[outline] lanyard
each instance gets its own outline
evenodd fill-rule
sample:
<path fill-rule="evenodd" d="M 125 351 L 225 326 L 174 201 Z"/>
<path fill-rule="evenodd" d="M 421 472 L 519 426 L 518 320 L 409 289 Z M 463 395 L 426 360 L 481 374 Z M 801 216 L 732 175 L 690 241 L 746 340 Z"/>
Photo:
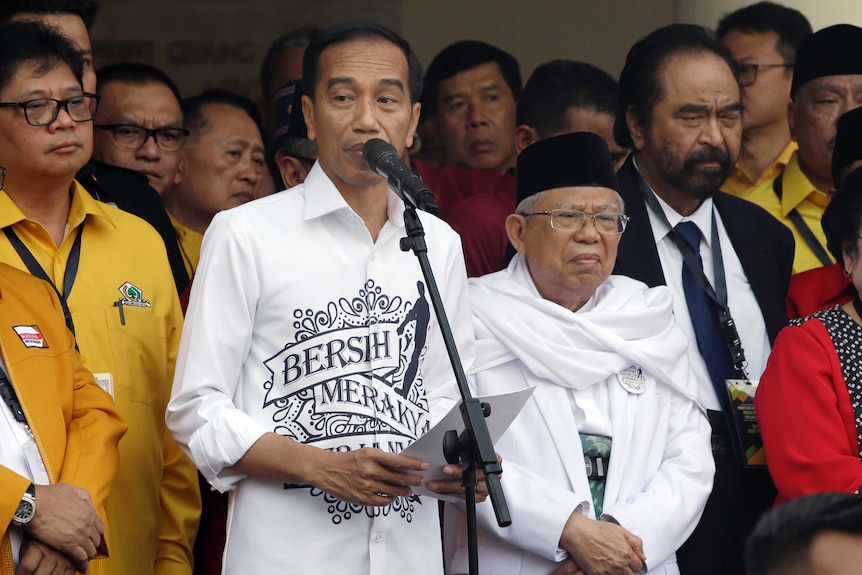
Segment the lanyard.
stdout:
<path fill-rule="evenodd" d="M 67 328 L 75 335 L 75 331 L 72 317 L 67 304 L 67 299 L 72 290 L 77 274 L 80 259 L 82 230 L 84 226 L 80 226 L 70 252 L 68 261 L 65 269 L 62 294 L 21 239 L 16 235 L 11 226 L 2 229 L 8 239 L 31 274 L 49 283 L 56 293 L 61 304 Z"/>
<path fill-rule="evenodd" d="M 715 289 L 710 283 L 703 270 L 702 261 L 698 254 L 693 251 L 686 241 L 674 231 L 653 192 L 641 177 L 640 186 L 645 202 L 653 212 L 670 230 L 670 237 L 682 254 L 684 264 L 692 273 L 705 293 L 715 305 L 718 312 L 720 332 L 734 368 L 740 372 L 744 379 L 749 379 L 746 369 L 746 360 L 738 332 L 727 303 L 727 289 L 725 272 L 714 207 L 712 211 L 711 234 L 712 260 L 715 279 Z"/>
<path fill-rule="evenodd" d="M 818 259 L 824 267 L 832 264 L 832 260 L 804 220 L 795 207 L 787 215 L 807 245 Z M 781 200 L 783 195 L 783 177 L 784 171 L 780 175 L 773 180 L 773 190 L 777 197 Z"/>
<path fill-rule="evenodd" d="M 9 407 L 16 421 L 27 426 L 27 422 L 20 403 L 8 377 L 4 370 L 0 367 L 0 396 Z"/>

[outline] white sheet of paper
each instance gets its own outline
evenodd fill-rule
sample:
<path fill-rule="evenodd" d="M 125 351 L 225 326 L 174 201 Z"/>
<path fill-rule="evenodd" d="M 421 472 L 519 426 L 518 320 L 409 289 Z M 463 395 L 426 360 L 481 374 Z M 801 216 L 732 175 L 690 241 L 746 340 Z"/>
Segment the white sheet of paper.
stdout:
<path fill-rule="evenodd" d="M 447 464 L 443 452 L 443 439 L 447 431 L 454 430 L 460 435 L 465 428 L 460 410 L 460 400 L 440 421 L 425 434 L 400 453 L 404 455 L 424 460 L 430 464 L 428 470 L 422 473 L 426 481 L 437 479 L 453 478 L 442 473 L 442 467 Z M 499 395 L 479 397 L 480 402 L 490 403 L 491 409 L 490 417 L 485 417 L 492 443 L 496 443 L 519 413 L 533 392 L 533 387 Z M 428 496 L 452 502 L 456 501 L 455 497 L 443 496 L 429 490 L 424 486 L 412 488 L 414 494 Z M 505 470 L 505 460 L 503 466 Z"/>

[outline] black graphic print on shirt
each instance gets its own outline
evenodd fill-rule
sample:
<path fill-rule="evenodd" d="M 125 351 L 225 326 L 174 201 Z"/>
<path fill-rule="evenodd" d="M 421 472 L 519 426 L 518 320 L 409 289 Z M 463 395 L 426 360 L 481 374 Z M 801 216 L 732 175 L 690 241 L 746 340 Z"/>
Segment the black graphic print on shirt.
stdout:
<path fill-rule="evenodd" d="M 274 432 L 300 442 L 335 451 L 346 451 L 367 447 L 376 447 L 392 452 L 399 452 L 429 429 L 429 409 L 422 377 L 422 361 L 425 354 L 430 312 L 423 282 L 417 282 L 417 298 L 412 302 L 388 295 L 373 280 L 369 280 L 356 296 L 329 303 L 324 310 L 299 309 L 294 312 L 293 324 L 297 341 L 287 343 L 282 350 L 264 362 L 272 377 L 264 384 L 265 394 L 263 409 L 271 412 Z M 312 496 L 322 496 L 336 525 L 362 510 L 370 517 L 398 513 L 409 522 L 415 504 L 422 504 L 418 497 L 400 498 L 385 508 L 369 508 L 348 504 L 309 486 Z"/>

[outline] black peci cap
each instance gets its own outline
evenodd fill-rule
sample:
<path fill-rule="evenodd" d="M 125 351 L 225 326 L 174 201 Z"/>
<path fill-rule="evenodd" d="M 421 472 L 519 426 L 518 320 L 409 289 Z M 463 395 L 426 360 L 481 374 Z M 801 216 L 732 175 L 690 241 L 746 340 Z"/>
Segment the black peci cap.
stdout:
<path fill-rule="evenodd" d="M 791 97 L 795 99 L 797 91 L 808 82 L 821 77 L 839 75 L 862 74 L 862 28 L 848 24 L 838 24 L 820 30 L 807 37 L 800 43 L 797 53 L 791 89 Z"/>
<path fill-rule="evenodd" d="M 543 139 L 527 147 L 519 154 L 517 164 L 517 204 L 531 196 L 547 190 L 564 187 L 583 186 L 608 188 L 618 191 L 619 187 L 607 143 L 602 137 L 590 132 L 577 132 Z"/>

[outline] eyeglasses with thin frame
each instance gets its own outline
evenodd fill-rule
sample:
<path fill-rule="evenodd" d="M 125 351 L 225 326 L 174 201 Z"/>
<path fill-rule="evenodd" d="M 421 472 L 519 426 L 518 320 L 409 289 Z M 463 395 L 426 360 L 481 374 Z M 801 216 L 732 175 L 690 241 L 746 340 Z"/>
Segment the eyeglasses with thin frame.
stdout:
<path fill-rule="evenodd" d="M 587 218 L 591 218 L 594 226 L 600 233 L 618 235 L 624 232 L 630 219 L 626 214 L 612 212 L 603 212 L 595 214 L 590 214 L 577 210 L 562 208 L 558 208 L 548 211 L 544 211 L 520 214 L 526 217 L 531 216 L 544 215 L 549 216 L 551 227 L 556 230 L 571 232 L 581 230 Z"/>
<path fill-rule="evenodd" d="M 135 151 L 141 148 L 149 138 L 153 138 L 160 150 L 167 152 L 175 152 L 180 150 L 185 144 L 190 133 L 187 129 L 179 128 L 162 128 L 150 129 L 134 124 L 97 124 L 94 128 L 110 131 L 117 145 L 122 148 Z"/>
<path fill-rule="evenodd" d="M 0 107 L 11 107 L 23 109 L 26 121 L 32 126 L 40 127 L 49 125 L 55 122 L 59 114 L 60 109 L 63 108 L 73 121 L 79 123 L 92 121 L 97 111 L 99 96 L 87 92 L 62 100 L 51 98 L 42 98 L 30 100 L 23 102 L 0 102 Z"/>
<path fill-rule="evenodd" d="M 786 63 L 778 64 L 766 64 L 744 63 L 737 63 L 737 67 L 739 74 L 739 81 L 741 86 L 746 87 L 756 83 L 758 72 L 761 69 L 776 68 L 793 68 L 795 65 Z"/>

